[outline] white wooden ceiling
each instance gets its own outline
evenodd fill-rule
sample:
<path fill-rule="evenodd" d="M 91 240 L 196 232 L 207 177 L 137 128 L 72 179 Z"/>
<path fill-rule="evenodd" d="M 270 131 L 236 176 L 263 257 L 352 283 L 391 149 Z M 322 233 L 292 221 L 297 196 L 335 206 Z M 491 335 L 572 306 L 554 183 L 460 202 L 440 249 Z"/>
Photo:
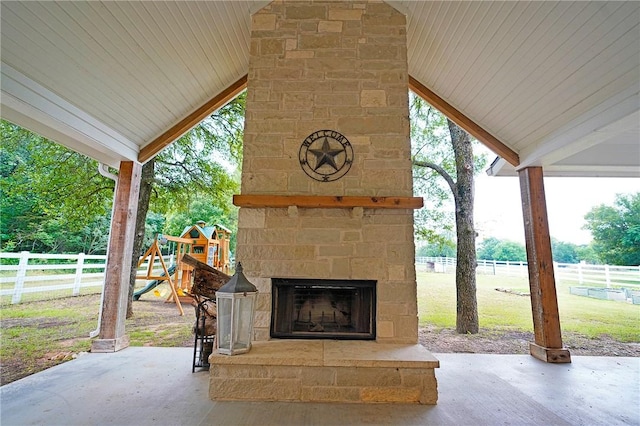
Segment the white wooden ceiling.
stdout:
<path fill-rule="evenodd" d="M 520 155 L 520 166 L 543 165 L 546 176 L 640 176 L 640 2 L 527 2 L 475 2 L 386 1 L 408 17 L 409 70 L 411 75 Z M 265 1 L 177 1 L 155 2 L 121 1 L 27 2 L 1 1 L 1 116 L 114 167 L 122 160 L 135 160 L 141 148 L 247 73 L 251 14 L 269 3 Z M 513 174 L 514 167 L 498 160 L 492 169 L 494 174 Z"/>

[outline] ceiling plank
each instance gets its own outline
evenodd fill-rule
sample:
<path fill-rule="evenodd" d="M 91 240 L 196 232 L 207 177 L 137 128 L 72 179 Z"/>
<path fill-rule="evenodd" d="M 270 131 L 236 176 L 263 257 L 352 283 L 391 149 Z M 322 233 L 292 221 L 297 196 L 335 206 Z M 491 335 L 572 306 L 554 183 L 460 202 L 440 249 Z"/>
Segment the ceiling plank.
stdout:
<path fill-rule="evenodd" d="M 247 84 L 247 74 L 220 93 L 212 98 L 200 107 L 177 123 L 157 138 L 142 148 L 138 156 L 138 161 L 144 163 L 156 155 L 162 150 L 199 123 L 216 110 L 224 105 L 246 88 Z"/>
<path fill-rule="evenodd" d="M 421 83 L 416 79 L 409 75 L 409 88 L 458 125 L 497 154 L 514 166 L 518 166 L 520 161 L 518 154 L 469 118 L 452 106 Z"/>

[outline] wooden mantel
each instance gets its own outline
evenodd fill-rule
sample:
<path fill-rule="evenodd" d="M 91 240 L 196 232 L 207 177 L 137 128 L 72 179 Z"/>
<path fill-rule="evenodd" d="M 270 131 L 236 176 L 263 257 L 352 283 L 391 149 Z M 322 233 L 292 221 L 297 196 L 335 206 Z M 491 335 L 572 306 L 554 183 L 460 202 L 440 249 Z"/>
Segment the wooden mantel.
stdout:
<path fill-rule="evenodd" d="M 423 207 L 423 197 L 392 197 L 348 196 L 315 196 L 293 195 L 233 195 L 233 204 L 239 207 L 243 207 L 262 208 L 266 207 L 277 208 L 286 208 L 290 206 L 294 206 L 302 208 L 352 208 L 356 207 L 369 208 L 400 209 L 419 209 Z"/>

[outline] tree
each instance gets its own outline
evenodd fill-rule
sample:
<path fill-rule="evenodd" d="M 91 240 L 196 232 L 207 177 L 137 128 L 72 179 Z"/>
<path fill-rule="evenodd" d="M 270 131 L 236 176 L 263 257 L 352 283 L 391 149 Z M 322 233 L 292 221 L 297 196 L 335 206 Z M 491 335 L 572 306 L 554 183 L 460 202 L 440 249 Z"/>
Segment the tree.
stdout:
<path fill-rule="evenodd" d="M 66 252 L 105 253 L 108 230 L 108 217 L 110 213 L 114 182 L 98 174 L 98 163 L 7 121 L 0 120 L 2 143 L 0 150 L 0 206 L 2 217 L 0 229 L 3 250 L 17 251 L 24 250 L 39 252 Z M 107 222 L 106 231 L 100 228 Z"/>
<path fill-rule="evenodd" d="M 580 262 L 584 261 L 589 264 L 597 264 L 601 262 L 598 257 L 593 248 L 592 244 L 587 245 L 581 245 L 576 248 L 577 255 Z"/>
<path fill-rule="evenodd" d="M 447 118 L 444 129 L 444 117 L 416 96 L 411 96 L 411 107 L 414 178 L 418 190 L 431 188 L 441 202 L 446 198 L 444 188 L 436 183 L 434 178 L 438 176 L 443 179 L 453 197 L 455 208 L 455 223 L 457 247 L 456 286 L 457 299 L 456 322 L 456 331 L 461 334 L 477 333 L 479 329 L 476 293 L 476 276 L 475 272 L 477 264 L 475 241 L 476 234 L 473 218 L 474 188 L 474 172 L 481 169 L 484 162 L 483 158 L 474 159 L 470 135 Z M 445 149 L 444 139 L 449 139 L 451 149 Z M 448 137 L 444 136 L 448 128 Z"/>
<path fill-rule="evenodd" d="M 246 91 L 217 111 L 165 149 L 153 159 L 143 165 L 134 241 L 133 246 L 129 293 L 126 318 L 133 316 L 133 297 L 136 281 L 136 270 L 139 257 L 143 255 L 145 250 L 146 218 L 151 205 L 154 211 L 161 212 L 167 215 L 188 211 L 194 201 L 206 198 L 207 202 L 221 207 L 224 213 L 231 213 L 230 201 L 232 194 L 238 190 L 238 176 L 232 176 L 232 172 L 225 168 L 225 164 L 238 165 L 241 159 L 241 152 Z"/>
<path fill-rule="evenodd" d="M 136 278 L 138 271 L 138 265 L 140 257 L 144 255 L 145 250 L 144 246 L 146 233 L 146 219 L 148 212 L 153 187 L 155 172 L 155 158 L 153 158 L 142 166 L 140 182 L 138 205 L 135 226 L 132 252 L 127 304 L 126 319 L 133 317 L 133 297 L 135 290 Z"/>
<path fill-rule="evenodd" d="M 615 199 L 613 207 L 602 204 L 591 209 L 585 216 L 586 223 L 584 229 L 590 230 L 593 238 L 593 249 L 603 263 L 615 265 L 640 265 L 640 192 L 635 194 L 618 194 Z"/>
<path fill-rule="evenodd" d="M 479 244 L 477 252 L 477 256 L 481 259 L 488 260 L 497 260 L 495 256 L 496 248 L 501 242 L 500 240 L 494 237 L 491 237 L 484 240 Z"/>
<path fill-rule="evenodd" d="M 456 246 L 453 241 L 449 241 L 444 243 L 427 243 L 419 247 L 417 251 L 417 256 L 422 257 L 456 257 Z"/>
<path fill-rule="evenodd" d="M 478 247 L 478 258 L 486 260 L 509 261 L 527 261 L 526 250 L 523 244 L 507 240 L 500 240 L 494 237 L 483 240 Z"/>
<path fill-rule="evenodd" d="M 99 175 L 97 162 L 6 121 L 0 121 L 2 128 L 0 198 L 2 217 L 0 230 L 3 249 L 60 252 L 71 250 L 89 252 L 96 249 L 104 254 L 109 230 L 108 218 L 113 197 L 114 181 Z M 219 206 L 225 215 L 232 216 L 238 212 L 231 205 L 231 195 L 238 189 L 239 175 L 233 168 L 241 161 L 241 147 L 244 113 L 244 93 L 201 123 L 153 159 L 143 165 L 138 217 L 132 256 L 132 266 L 137 266 L 137 260 L 150 243 L 160 224 L 157 215 L 169 215 L 188 210 L 194 201 L 206 199 L 208 203 Z M 130 291 L 132 295 L 136 276 L 132 272 Z M 128 307 L 128 317 L 133 313 L 131 301 Z M 104 228 L 100 231 L 96 230 L 97 225 Z M 225 222 L 233 224 L 234 219 Z"/>
<path fill-rule="evenodd" d="M 558 241 L 552 238 L 551 242 L 553 257 L 553 261 L 561 263 L 579 263 L 580 259 L 578 254 L 577 245 L 570 243 Z"/>
<path fill-rule="evenodd" d="M 205 221 L 209 225 L 221 225 L 228 229 L 233 230 L 237 230 L 237 208 L 232 205 L 230 211 L 218 205 L 210 203 L 208 199 L 204 198 L 200 198 L 193 201 L 190 205 L 188 210 L 172 213 L 166 219 L 166 223 L 164 227 L 165 232 L 170 235 L 179 235 L 184 231 L 185 227 L 193 224 L 201 220 Z M 236 240 L 235 233 L 232 233 L 230 241 L 230 250 L 235 252 Z"/>
<path fill-rule="evenodd" d="M 527 261 L 526 250 L 524 244 L 506 240 L 500 240 L 494 237 L 483 240 L 478 247 L 478 256 L 480 259 L 505 261 Z M 562 242 L 551 238 L 551 242 L 554 261 L 561 263 L 578 263 L 583 260 L 595 264 L 597 260 L 590 246 L 578 246 L 572 243 Z"/>
<path fill-rule="evenodd" d="M 525 245 L 511 241 L 502 241 L 495 247 L 494 251 L 493 260 L 504 261 L 520 261 L 525 262 L 527 261 L 526 250 Z"/>

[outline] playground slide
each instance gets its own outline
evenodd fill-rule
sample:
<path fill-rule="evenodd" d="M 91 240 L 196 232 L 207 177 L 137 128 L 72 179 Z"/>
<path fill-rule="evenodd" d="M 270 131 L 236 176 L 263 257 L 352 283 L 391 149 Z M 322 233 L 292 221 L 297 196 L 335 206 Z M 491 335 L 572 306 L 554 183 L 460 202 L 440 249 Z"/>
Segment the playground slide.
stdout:
<path fill-rule="evenodd" d="M 148 283 L 145 287 L 135 292 L 134 291 L 133 300 L 135 301 L 139 300 L 140 296 L 152 290 L 160 284 L 165 281 L 159 280 L 153 280 Z M 176 265 L 172 265 L 167 269 L 170 276 L 173 275 L 176 269 Z M 165 276 L 164 271 L 160 276 Z"/>

